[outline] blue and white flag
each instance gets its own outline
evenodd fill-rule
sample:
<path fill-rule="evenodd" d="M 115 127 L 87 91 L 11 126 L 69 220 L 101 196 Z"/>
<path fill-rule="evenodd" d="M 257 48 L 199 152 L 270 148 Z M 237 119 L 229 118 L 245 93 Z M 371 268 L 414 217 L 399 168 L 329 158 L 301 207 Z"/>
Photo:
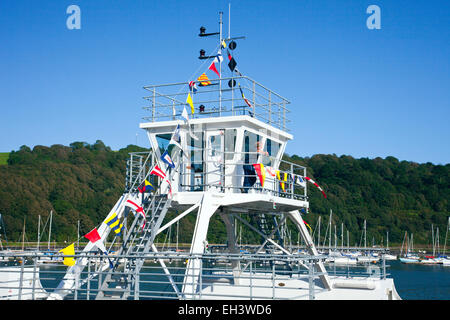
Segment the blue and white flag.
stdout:
<path fill-rule="evenodd" d="M 297 175 L 296 183 L 303 187 L 306 187 L 306 182 L 301 176 Z"/>
<path fill-rule="evenodd" d="M 193 91 L 191 92 L 196 93 L 198 89 L 197 88 L 196 83 L 194 81 L 190 81 L 189 83 L 189 87 L 190 91 Z"/>
<path fill-rule="evenodd" d="M 171 139 L 168 145 L 173 144 L 177 146 L 181 149 L 182 149 L 181 142 L 180 130 L 180 126 L 178 124 L 173 134 L 172 135 Z"/>
<path fill-rule="evenodd" d="M 175 165 L 173 161 L 166 150 L 161 156 L 161 160 L 167 164 L 172 168 L 175 168 Z"/>
<path fill-rule="evenodd" d="M 223 61 L 223 57 L 220 50 L 219 49 L 218 53 L 214 59 L 214 62 L 217 63 L 221 63 Z"/>

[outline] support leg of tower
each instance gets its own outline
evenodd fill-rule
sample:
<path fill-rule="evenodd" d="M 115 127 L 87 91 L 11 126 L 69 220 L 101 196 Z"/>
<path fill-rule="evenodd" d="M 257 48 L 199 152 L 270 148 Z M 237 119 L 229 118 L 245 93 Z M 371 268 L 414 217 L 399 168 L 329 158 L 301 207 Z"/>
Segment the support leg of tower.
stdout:
<path fill-rule="evenodd" d="M 219 207 L 220 205 L 214 201 L 214 197 L 211 193 L 205 192 L 198 211 L 190 252 L 190 254 L 196 254 L 200 255 L 204 253 L 209 223 L 211 217 Z M 188 260 L 184 278 L 182 292 L 186 299 L 194 298 L 194 296 L 200 288 L 198 288 L 199 278 L 201 274 L 202 260 L 200 259 L 192 258 Z"/>
<path fill-rule="evenodd" d="M 297 209 L 288 213 L 291 219 L 297 226 L 305 242 L 307 249 L 310 254 L 315 256 L 319 255 L 319 254 L 307 229 L 304 223 L 300 213 Z M 315 265 L 316 270 L 322 274 L 319 277 L 326 289 L 331 290 L 332 286 L 326 270 L 322 261 L 318 261 Z"/>
<path fill-rule="evenodd" d="M 234 217 L 227 213 L 220 213 L 220 215 L 225 224 L 227 233 L 227 237 L 228 247 L 229 252 L 234 254 L 239 253 L 239 249 L 236 245 L 235 222 Z M 232 260 L 232 265 L 234 284 L 239 286 L 240 270 L 240 260 Z"/>

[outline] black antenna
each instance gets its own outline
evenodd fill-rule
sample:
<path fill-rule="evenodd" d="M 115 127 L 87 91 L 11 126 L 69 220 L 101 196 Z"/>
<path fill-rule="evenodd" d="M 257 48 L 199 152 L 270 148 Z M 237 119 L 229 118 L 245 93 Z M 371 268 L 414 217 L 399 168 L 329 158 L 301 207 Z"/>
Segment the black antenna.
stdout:
<path fill-rule="evenodd" d="M 209 33 L 205 33 L 206 29 L 206 28 L 202 26 L 201 28 L 200 26 L 200 31 L 199 36 L 201 37 L 205 37 L 214 35 L 218 35 L 221 33 L 219 32 Z"/>

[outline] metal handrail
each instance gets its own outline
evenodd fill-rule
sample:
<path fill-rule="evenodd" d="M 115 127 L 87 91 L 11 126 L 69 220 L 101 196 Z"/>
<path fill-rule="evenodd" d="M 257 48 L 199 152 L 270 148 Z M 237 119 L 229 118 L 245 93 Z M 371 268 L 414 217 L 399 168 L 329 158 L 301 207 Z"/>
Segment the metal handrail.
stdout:
<path fill-rule="evenodd" d="M 248 193 L 249 190 L 255 190 L 256 192 L 270 194 L 277 196 L 301 200 L 307 200 L 307 187 L 298 185 L 292 179 L 293 175 L 306 176 L 306 167 L 271 156 L 265 155 L 266 159 L 273 163 L 273 167 L 270 166 L 274 171 L 279 170 L 282 181 L 276 177 L 266 176 L 265 185 L 262 187 L 255 173 L 250 175 L 240 171 L 244 165 L 252 165 L 244 161 L 246 156 L 253 157 L 261 155 L 261 152 L 242 152 L 220 151 L 214 150 L 220 161 L 204 160 L 191 161 L 190 168 L 182 167 L 177 171 L 178 177 L 178 191 L 205 191 L 210 188 L 219 188 L 216 192 Z M 254 176 L 256 180 L 252 186 L 244 186 L 244 180 Z M 142 152 L 130 153 L 130 157 L 139 156 L 143 158 L 150 152 Z M 148 177 L 149 172 L 138 168 L 137 170 L 142 177 Z M 213 151 L 210 148 L 198 148 L 197 152 L 202 153 Z M 176 164 L 180 164 L 180 153 L 173 159 Z M 217 164 L 217 168 L 212 169 L 208 169 L 208 164 Z M 195 172 L 194 166 L 201 165 L 201 172 Z M 207 181 L 211 176 L 218 177 L 213 181 Z M 150 170 L 154 163 L 152 157 L 151 166 L 146 169 Z M 282 180 L 287 173 L 287 181 Z M 284 190 L 282 189 L 281 184 L 284 184 Z M 133 184 L 137 189 L 137 183 Z"/>
<path fill-rule="evenodd" d="M 285 131 L 289 131 L 286 125 L 290 121 L 286 116 L 290 111 L 286 106 L 290 101 L 252 79 L 245 76 L 232 77 L 209 79 L 212 85 L 207 88 L 199 88 L 194 97 L 201 99 L 195 99 L 194 103 L 197 105 L 204 104 L 207 109 L 201 113 L 195 112 L 190 118 L 197 118 L 201 116 L 211 117 L 216 115 L 221 116 L 225 114 L 240 115 L 244 109 L 244 113 L 280 129 Z M 187 106 L 184 98 L 190 91 L 188 82 L 174 83 L 144 86 L 144 89 L 153 93 L 142 98 L 149 102 L 150 106 L 144 106 L 143 109 L 151 111 L 152 115 L 143 117 L 144 120 L 153 122 L 163 120 L 166 118 L 174 118 L 181 115 L 182 107 Z M 225 81 L 229 81 L 244 80 L 251 85 L 234 86 L 227 88 L 215 84 Z M 251 106 L 248 106 L 241 94 L 239 88 L 249 95 L 245 97 L 249 102 Z M 211 94 L 217 94 L 217 98 L 211 97 Z M 203 99 L 200 97 L 207 95 L 209 96 Z"/>

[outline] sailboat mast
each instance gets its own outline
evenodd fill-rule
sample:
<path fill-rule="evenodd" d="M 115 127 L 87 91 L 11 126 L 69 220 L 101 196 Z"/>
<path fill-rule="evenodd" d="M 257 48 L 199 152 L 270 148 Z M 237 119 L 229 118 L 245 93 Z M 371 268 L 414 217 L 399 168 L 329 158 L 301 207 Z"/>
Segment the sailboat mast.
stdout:
<path fill-rule="evenodd" d="M 347 249 L 349 249 L 349 230 L 347 230 Z"/>
<path fill-rule="evenodd" d="M 450 216 L 448 219 L 448 224 L 446 230 L 447 228 L 446 233 L 446 235 L 444 244 L 443 255 L 445 255 L 446 249 L 446 244 L 447 240 L 448 232 L 450 228 Z"/>
<path fill-rule="evenodd" d="M 435 254 L 435 244 L 434 231 L 434 227 L 432 223 L 431 228 L 432 241 L 432 245 L 433 257 Z"/>
<path fill-rule="evenodd" d="M 78 220 L 77 223 L 77 249 L 79 249 L 79 242 L 80 234 L 79 236 L 80 226 L 80 220 Z"/>
<path fill-rule="evenodd" d="M 387 240 L 386 249 L 389 249 L 389 231 L 387 231 L 387 237 L 386 242 Z"/>
<path fill-rule="evenodd" d="M 335 234 L 334 239 L 335 237 L 335 247 L 334 245 L 336 251 L 337 245 L 337 236 L 336 225 L 334 225 Z"/>
<path fill-rule="evenodd" d="M 320 230 L 321 216 L 319 216 L 318 221 L 318 234 L 317 247 L 321 246 L 320 245 Z"/>
<path fill-rule="evenodd" d="M 438 257 L 440 255 L 439 242 L 439 227 L 437 227 L 436 234 L 436 249 Z"/>
<path fill-rule="evenodd" d="M 41 217 L 39 214 L 38 219 L 38 228 L 37 243 L 37 251 L 39 251 L 40 239 L 40 223 Z"/>
<path fill-rule="evenodd" d="M 332 213 L 332 209 L 330 209 L 330 213 L 329 226 L 330 233 L 329 234 L 329 247 L 331 250 L 331 227 Z"/>
<path fill-rule="evenodd" d="M 50 216 L 50 223 L 49 230 L 48 245 L 48 250 L 50 250 L 51 233 L 52 221 L 52 211 L 51 209 Z"/>
<path fill-rule="evenodd" d="M 25 224 L 26 218 L 24 218 L 23 230 L 22 239 L 22 251 L 24 251 L 25 234 Z"/>
<path fill-rule="evenodd" d="M 367 245 L 366 247 L 366 220 L 364 220 L 364 247 L 366 250 Z"/>

